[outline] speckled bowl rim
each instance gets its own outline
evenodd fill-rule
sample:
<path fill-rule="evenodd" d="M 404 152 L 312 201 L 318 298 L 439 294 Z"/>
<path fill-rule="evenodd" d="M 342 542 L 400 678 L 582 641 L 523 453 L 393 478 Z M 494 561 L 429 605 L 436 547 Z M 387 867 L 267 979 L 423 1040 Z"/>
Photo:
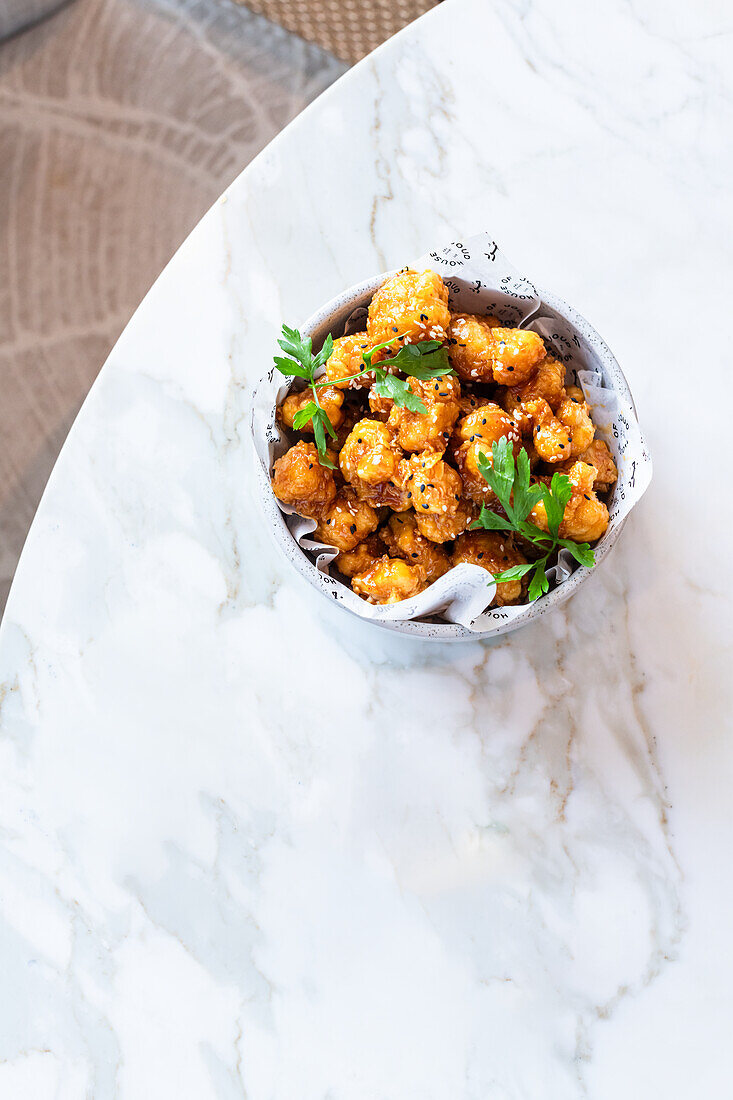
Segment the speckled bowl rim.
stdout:
<path fill-rule="evenodd" d="M 335 601 L 342 610 L 368 624 L 409 636 L 440 642 L 491 639 L 521 628 L 536 620 L 570 598 L 610 552 L 626 523 L 625 517 L 616 527 L 608 531 L 595 547 L 596 565 L 591 569 L 579 566 L 570 578 L 536 602 L 530 616 L 516 623 L 508 623 L 501 631 L 473 632 L 458 624 L 425 622 L 417 620 L 385 621 L 363 619 L 339 601 Z M 376 289 L 395 271 L 390 271 L 372 277 L 341 292 L 310 316 L 301 326 L 301 332 L 312 337 L 315 347 L 330 332 L 340 332 L 352 310 L 367 305 Z M 583 336 L 595 352 L 615 390 L 636 410 L 628 383 L 610 348 L 584 317 L 557 295 L 536 287 L 541 306 L 533 317 L 541 316 L 545 305 L 559 314 Z M 299 547 L 296 555 L 288 552 L 296 541 L 287 526 L 285 514 L 280 510 L 267 477 L 263 477 L 263 504 L 273 537 L 290 564 L 327 600 L 319 582 L 319 569 Z"/>

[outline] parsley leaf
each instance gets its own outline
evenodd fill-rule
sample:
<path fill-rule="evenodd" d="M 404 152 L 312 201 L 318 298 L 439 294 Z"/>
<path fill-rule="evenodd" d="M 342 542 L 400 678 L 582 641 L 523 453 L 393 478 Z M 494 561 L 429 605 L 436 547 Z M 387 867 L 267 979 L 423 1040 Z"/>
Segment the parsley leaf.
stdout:
<path fill-rule="evenodd" d="M 278 344 L 287 357 L 275 356 L 274 363 L 280 373 L 287 377 L 300 377 L 307 381 L 314 399 L 297 412 L 293 420 L 293 427 L 299 431 L 306 423 L 311 422 L 320 464 L 331 469 L 336 469 L 327 452 L 327 435 L 336 441 L 337 435 L 326 412 L 320 404 L 315 379 L 316 372 L 321 369 L 333 350 L 333 340 L 331 334 L 327 336 L 320 352 L 315 357 L 312 353 L 312 341 L 310 337 L 303 338 L 299 331 L 282 324 L 282 337 L 278 340 Z"/>
<path fill-rule="evenodd" d="M 514 531 L 536 546 L 542 555 L 538 560 L 514 566 L 494 576 L 496 583 L 518 579 L 532 571 L 528 592 L 528 599 L 532 602 L 550 590 L 546 569 L 552 553 L 561 548 L 566 549 L 581 566 L 590 567 L 595 564 L 595 555 L 588 543 L 577 543 L 570 539 L 558 537 L 567 504 L 572 497 L 572 484 L 567 476 L 554 472 L 549 487 L 543 482 L 532 484 L 529 456 L 523 447 L 515 461 L 512 443 L 503 437 L 491 446 L 491 456 L 479 451 L 478 458 L 479 470 L 506 513 L 506 519 L 483 505 L 478 519 L 471 525 L 471 529 Z M 549 532 L 544 531 L 527 519 L 540 499 L 544 504 Z"/>
<path fill-rule="evenodd" d="M 425 414 L 427 410 L 420 397 L 412 392 L 407 381 L 385 371 L 379 368 L 375 368 L 376 381 L 373 386 L 375 395 L 392 399 L 396 405 L 407 408 L 411 412 Z"/>

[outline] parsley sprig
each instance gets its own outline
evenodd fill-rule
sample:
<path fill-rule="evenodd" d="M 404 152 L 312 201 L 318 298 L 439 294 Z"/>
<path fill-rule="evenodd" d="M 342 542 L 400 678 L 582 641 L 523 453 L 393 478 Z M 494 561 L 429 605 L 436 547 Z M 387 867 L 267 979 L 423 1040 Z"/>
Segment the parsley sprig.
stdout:
<path fill-rule="evenodd" d="M 531 603 L 549 590 L 549 584 L 545 572 L 550 556 L 561 547 L 567 549 L 579 564 L 589 567 L 595 565 L 595 556 L 588 543 L 578 543 L 573 540 L 559 537 L 559 529 L 568 503 L 572 494 L 572 484 L 566 475 L 554 473 L 549 486 L 542 482 L 530 484 L 530 463 L 526 450 L 522 448 L 515 462 L 512 445 L 506 437 L 492 444 L 492 462 L 484 453 L 479 453 L 478 463 L 481 474 L 495 494 L 506 515 L 496 514 L 484 505 L 478 519 L 472 525 L 472 529 L 516 532 L 535 545 L 542 555 L 538 560 L 514 566 L 494 576 L 496 583 L 518 579 L 532 571 L 528 595 Z M 544 502 L 549 532 L 543 530 L 526 519 L 539 500 Z"/>
<path fill-rule="evenodd" d="M 372 367 L 372 358 L 377 351 L 392 344 L 392 339 L 365 350 L 362 355 L 363 369 L 338 381 L 350 381 L 372 370 L 375 376 L 373 388 L 376 395 L 391 398 L 395 404 L 414 412 L 424 414 L 428 411 L 420 398 L 410 389 L 408 380 L 389 372 L 388 368 L 397 369 L 409 377 L 426 380 L 452 373 L 446 348 L 435 339 L 402 346 L 394 356 Z M 311 420 L 320 463 L 332 469 L 336 468 L 327 454 L 327 435 L 336 441 L 337 435 L 326 412 L 321 405 L 318 396 L 319 388 L 333 384 L 328 380 L 316 382 L 315 376 L 333 352 L 333 338 L 329 332 L 319 353 L 313 354 L 311 337 L 302 337 L 299 331 L 283 325 L 279 345 L 287 356 L 274 356 L 274 362 L 279 372 L 288 377 L 299 377 L 306 380 L 314 398 L 297 412 L 293 421 L 294 430 L 299 430 Z"/>
<path fill-rule="evenodd" d="M 299 331 L 282 324 L 282 338 L 278 340 L 278 345 L 286 353 L 286 357 L 274 356 L 274 362 L 279 372 L 288 377 L 299 377 L 307 381 L 314 398 L 297 412 L 293 421 L 293 427 L 299 431 L 308 421 L 312 421 L 314 437 L 321 465 L 335 470 L 335 465 L 327 455 L 327 435 L 336 441 L 337 435 L 326 412 L 321 405 L 318 396 L 315 374 L 324 366 L 333 349 L 333 340 L 331 334 L 327 336 L 322 348 L 315 356 L 312 352 L 312 338 L 302 337 Z"/>

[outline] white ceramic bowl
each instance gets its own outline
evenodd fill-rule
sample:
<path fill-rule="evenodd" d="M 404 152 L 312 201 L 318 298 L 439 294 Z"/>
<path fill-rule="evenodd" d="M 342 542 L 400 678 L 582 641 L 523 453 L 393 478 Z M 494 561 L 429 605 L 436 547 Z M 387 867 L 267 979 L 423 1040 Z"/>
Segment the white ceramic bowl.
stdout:
<path fill-rule="evenodd" d="M 610 349 L 587 321 L 564 301 L 555 295 L 537 288 L 542 314 L 561 317 L 585 340 L 603 374 L 605 384 L 610 386 L 633 408 L 633 401 L 626 379 Z M 300 328 L 301 333 L 312 337 L 314 347 L 318 349 L 329 332 L 335 337 L 342 334 L 346 321 L 355 308 L 367 305 L 376 290 L 392 272 L 387 272 L 371 278 L 342 292 L 311 316 Z M 280 510 L 266 473 L 257 462 L 258 474 L 265 517 L 277 544 L 297 571 L 323 594 L 317 567 L 297 544 L 287 525 L 284 513 Z M 481 634 L 449 622 L 401 621 L 380 621 L 368 620 L 375 626 L 408 635 L 437 641 L 476 640 Z M 529 613 L 518 622 L 507 626 L 505 632 L 520 628 L 567 600 L 590 575 L 591 569 L 578 567 L 568 579 L 530 606 Z M 595 546 L 596 568 L 609 552 L 624 527 L 625 520 L 609 530 Z M 350 614 L 354 613 L 339 603 Z"/>

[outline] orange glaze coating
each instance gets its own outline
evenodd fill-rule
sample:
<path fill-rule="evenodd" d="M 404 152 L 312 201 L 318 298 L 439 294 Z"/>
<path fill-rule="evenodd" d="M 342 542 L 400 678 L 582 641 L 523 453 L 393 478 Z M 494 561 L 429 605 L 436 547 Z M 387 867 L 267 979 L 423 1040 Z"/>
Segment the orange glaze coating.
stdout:
<path fill-rule="evenodd" d="M 565 384 L 565 365 L 548 355 L 538 334 L 505 327 L 497 318 L 449 313 L 447 290 L 438 274 L 405 270 L 385 282 L 372 298 L 365 332 L 336 339 L 325 371 L 330 384 L 319 388 L 319 398 L 338 436 L 327 443 L 335 471 L 320 464 L 309 423 L 294 433 L 293 417 L 312 397 L 309 389 L 286 396 L 277 413 L 281 425 L 294 439 L 290 450 L 273 464 L 272 487 L 279 500 L 318 522 L 314 538 L 338 549 L 335 567 L 361 597 L 377 604 L 410 598 L 461 562 L 473 562 L 495 573 L 523 560 L 520 536 L 469 529 L 482 504 L 499 508 L 478 464 L 482 455 L 492 463 L 491 444 L 509 438 L 516 457 L 523 446 L 528 452 L 534 477 L 548 482 L 554 470 L 568 475 L 574 488 L 561 528 L 562 536 L 593 543 L 606 531 L 609 510 L 597 494 L 610 490 L 618 475 L 607 445 L 598 439 L 580 388 Z M 408 378 L 409 388 L 421 400 L 426 413 L 410 411 L 390 397 L 377 396 L 373 390 L 373 371 L 350 383 L 346 377 L 361 370 L 363 352 L 387 339 L 395 346 L 375 352 L 374 361 L 383 363 L 400 345 L 430 339 L 445 343 L 455 374 L 426 379 Z M 525 580 L 500 583 L 494 603 L 522 602 L 526 597 Z M 546 514 L 540 501 L 529 518 L 546 531 Z"/>

